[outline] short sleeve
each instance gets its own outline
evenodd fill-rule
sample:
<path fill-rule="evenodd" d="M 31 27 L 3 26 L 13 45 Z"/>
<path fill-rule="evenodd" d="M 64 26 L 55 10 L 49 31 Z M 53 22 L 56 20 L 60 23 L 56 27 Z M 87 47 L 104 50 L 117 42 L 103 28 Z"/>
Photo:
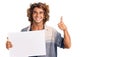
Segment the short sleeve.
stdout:
<path fill-rule="evenodd" d="M 56 33 L 55 41 L 56 45 L 61 48 L 64 48 L 64 39 L 63 38 L 59 32 Z"/>
<path fill-rule="evenodd" d="M 22 32 L 26 32 L 29 28 L 29 26 L 24 28 L 20 31 Z"/>

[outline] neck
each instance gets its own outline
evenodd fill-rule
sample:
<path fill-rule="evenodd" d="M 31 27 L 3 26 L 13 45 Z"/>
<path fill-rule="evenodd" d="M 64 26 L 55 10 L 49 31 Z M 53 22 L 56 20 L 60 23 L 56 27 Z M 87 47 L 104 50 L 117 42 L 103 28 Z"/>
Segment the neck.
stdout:
<path fill-rule="evenodd" d="M 37 30 L 43 30 L 44 28 L 43 22 L 39 23 L 34 23 L 31 25 L 31 29 L 32 31 Z"/>

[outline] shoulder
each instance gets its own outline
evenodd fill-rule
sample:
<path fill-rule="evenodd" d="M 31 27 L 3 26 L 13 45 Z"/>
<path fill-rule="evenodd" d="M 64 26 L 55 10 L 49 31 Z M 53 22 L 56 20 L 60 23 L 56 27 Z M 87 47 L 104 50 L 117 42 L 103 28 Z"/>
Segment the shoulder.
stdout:
<path fill-rule="evenodd" d="M 26 26 L 28 27 L 23 27 L 25 28 L 21 29 L 21 32 L 24 32 L 28 30 L 29 28 L 29 26 Z"/>
<path fill-rule="evenodd" d="M 52 36 L 56 37 L 57 35 L 61 35 L 56 29 L 50 26 L 46 26 L 46 28 L 45 28 L 48 34 L 52 34 Z"/>
<path fill-rule="evenodd" d="M 56 29 L 50 26 L 45 26 L 45 28 L 47 31 L 56 32 L 57 32 Z"/>

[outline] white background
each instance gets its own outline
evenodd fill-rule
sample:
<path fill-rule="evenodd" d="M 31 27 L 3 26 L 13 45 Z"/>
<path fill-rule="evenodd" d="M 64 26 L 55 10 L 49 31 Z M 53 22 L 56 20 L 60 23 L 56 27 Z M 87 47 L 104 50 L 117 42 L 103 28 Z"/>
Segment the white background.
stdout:
<path fill-rule="evenodd" d="M 72 46 L 70 49 L 64 49 L 58 48 L 58 57 L 120 57 L 120 1 L 118 0 L 0 0 L 0 57 L 8 57 L 8 52 L 6 48 L 5 49 L 5 44 L 8 31 L 9 32 L 17 32 L 21 30 L 23 28 L 29 25 L 28 19 L 27 19 L 26 15 L 26 11 L 30 4 L 31 3 L 37 2 L 40 1 L 49 4 L 50 8 L 50 19 L 48 23 L 47 24 L 54 27 L 55 28 L 60 32 L 62 33 L 62 31 L 58 29 L 57 24 L 58 24 L 60 20 L 60 16 L 63 16 L 63 20 L 66 25 L 67 25 L 68 29 L 69 32 L 71 36 Z"/>

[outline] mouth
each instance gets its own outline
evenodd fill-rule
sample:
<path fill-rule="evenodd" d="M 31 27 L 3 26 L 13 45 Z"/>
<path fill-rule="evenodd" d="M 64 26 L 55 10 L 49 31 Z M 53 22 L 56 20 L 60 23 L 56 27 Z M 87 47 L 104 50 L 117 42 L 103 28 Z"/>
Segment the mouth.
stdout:
<path fill-rule="evenodd" d="M 36 18 L 36 20 L 42 20 L 42 18 Z"/>

